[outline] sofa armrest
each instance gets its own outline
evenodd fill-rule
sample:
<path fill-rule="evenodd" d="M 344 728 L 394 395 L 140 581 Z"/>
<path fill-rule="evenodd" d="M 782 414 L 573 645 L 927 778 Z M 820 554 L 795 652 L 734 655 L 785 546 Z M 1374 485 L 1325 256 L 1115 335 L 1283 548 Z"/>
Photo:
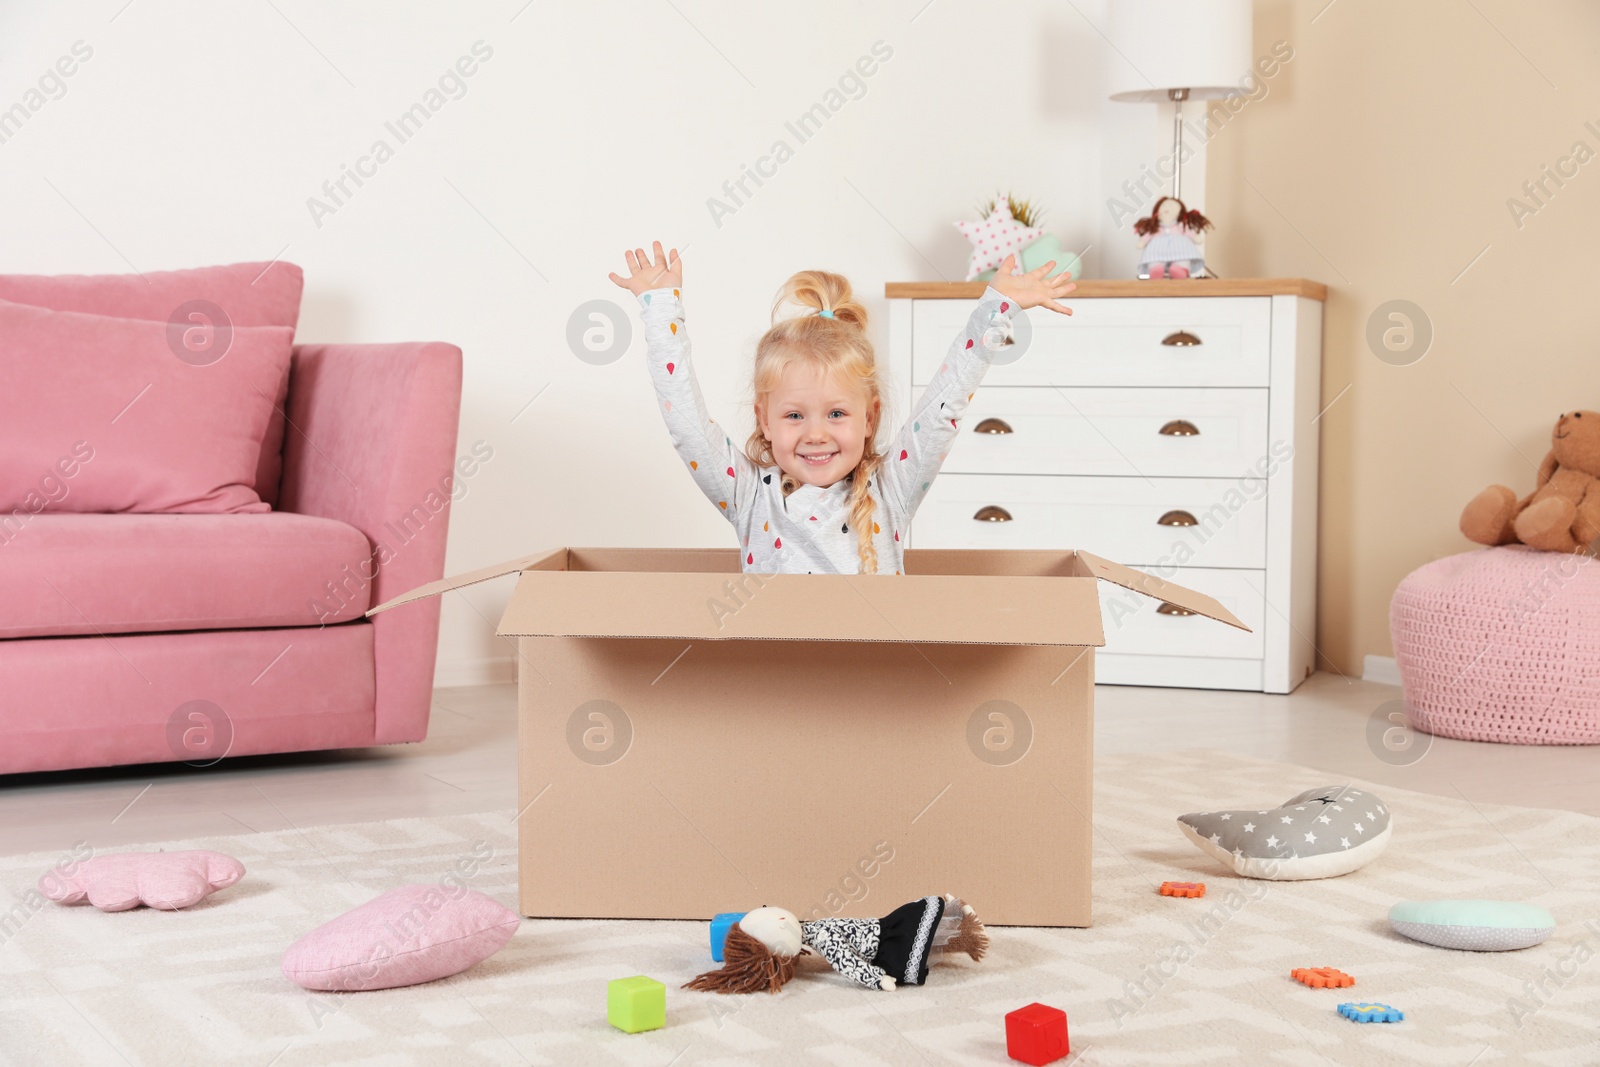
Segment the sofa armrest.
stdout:
<path fill-rule="evenodd" d="M 373 558 L 362 578 L 371 581 L 371 604 L 442 577 L 460 410 L 462 359 L 460 348 L 442 343 L 298 345 L 294 350 L 290 376 L 280 510 L 337 519 L 362 530 L 373 546 Z M 380 743 L 423 739 L 427 729 L 441 607 L 436 600 L 373 618 L 376 698 L 375 740 Z"/>

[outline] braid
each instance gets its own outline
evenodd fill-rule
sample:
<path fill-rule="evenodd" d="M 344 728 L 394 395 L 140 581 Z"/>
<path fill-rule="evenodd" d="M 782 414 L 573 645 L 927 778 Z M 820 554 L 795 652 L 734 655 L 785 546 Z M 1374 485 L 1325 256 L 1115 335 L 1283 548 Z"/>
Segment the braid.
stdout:
<path fill-rule="evenodd" d="M 858 537 L 858 552 L 861 563 L 861 574 L 877 574 L 877 553 L 873 539 L 874 534 L 872 519 L 875 503 L 870 491 L 870 478 L 881 464 L 885 456 L 875 451 L 870 442 L 853 475 L 849 522 L 856 529 Z"/>

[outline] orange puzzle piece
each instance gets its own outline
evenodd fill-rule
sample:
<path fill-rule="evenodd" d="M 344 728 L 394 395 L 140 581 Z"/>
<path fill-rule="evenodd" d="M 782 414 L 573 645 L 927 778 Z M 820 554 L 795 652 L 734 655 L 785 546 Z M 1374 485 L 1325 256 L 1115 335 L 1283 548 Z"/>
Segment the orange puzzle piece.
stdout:
<path fill-rule="evenodd" d="M 1291 971 L 1291 977 L 1309 987 L 1316 988 L 1342 988 L 1351 986 L 1356 981 L 1353 977 L 1337 969 L 1324 967 L 1322 968 L 1298 968 Z"/>
<path fill-rule="evenodd" d="M 1160 885 L 1160 895 L 1167 896 L 1193 898 L 1199 898 L 1205 895 L 1206 887 L 1204 883 L 1166 881 Z"/>

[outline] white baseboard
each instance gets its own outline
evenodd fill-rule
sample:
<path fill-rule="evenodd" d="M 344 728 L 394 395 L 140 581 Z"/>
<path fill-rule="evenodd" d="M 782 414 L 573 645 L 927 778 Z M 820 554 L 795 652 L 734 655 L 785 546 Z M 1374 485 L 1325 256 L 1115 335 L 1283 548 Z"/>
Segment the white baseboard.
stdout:
<path fill-rule="evenodd" d="M 461 660 L 436 663 L 433 687 L 441 688 L 514 683 L 516 679 L 515 658 L 509 656 L 472 660 Z"/>
<path fill-rule="evenodd" d="M 1371 655 L 1364 656 L 1362 680 L 1397 686 L 1401 686 L 1402 681 L 1395 658 Z"/>

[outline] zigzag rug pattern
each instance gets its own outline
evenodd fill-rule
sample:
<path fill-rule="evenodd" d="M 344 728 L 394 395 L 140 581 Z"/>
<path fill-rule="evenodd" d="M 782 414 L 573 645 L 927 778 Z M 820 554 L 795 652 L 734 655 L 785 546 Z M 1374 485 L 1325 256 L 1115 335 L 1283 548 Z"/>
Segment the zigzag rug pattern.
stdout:
<path fill-rule="evenodd" d="M 528 920 L 501 953 L 459 976 L 425 985 L 370 993 L 307 994 L 280 975 L 281 953 L 300 934 L 400 883 L 439 881 L 464 857 L 489 855 L 465 883 L 516 908 L 514 813 L 328 826 L 164 843 L 147 847 L 216 849 L 239 857 L 249 872 L 239 884 L 184 912 L 101 913 L 89 907 L 17 906 L 61 853 L 0 858 L 0 1062 L 23 1064 L 325 1064 L 661 1065 L 798 1063 L 839 1064 L 1006 1064 L 1003 1014 L 1037 1000 L 1067 1011 L 1075 1064 L 1592 1064 L 1600 1061 L 1600 820 L 1574 813 L 1496 806 L 1372 785 L 1395 812 L 1395 839 L 1373 864 L 1341 878 L 1288 884 L 1236 878 L 1188 844 L 1173 821 L 1180 812 L 1262 804 L 1336 779 L 1323 772 L 1207 751 L 1097 759 L 1094 927 L 1086 930 L 994 929 L 987 959 L 940 964 L 927 986 L 882 994 L 860 989 L 814 963 L 778 996 L 720 997 L 676 988 L 709 965 L 704 922 Z M 1559 927 L 1544 945 L 1510 954 L 1447 951 L 1408 941 L 1389 931 L 1385 914 L 1396 900 L 1449 896 L 1525 900 L 1549 907 Z M 614 1031 L 605 1020 L 606 982 L 642 972 L 669 985 L 667 1027 L 635 1036 Z M 1365 1027 L 1338 1016 L 1336 1004 L 1351 999 L 1386 1003 L 1404 1011 L 1404 1022 Z M 1350 989 L 1309 989 L 1289 977 L 1297 967 L 1334 967 L 1357 977 Z M 1163 898 L 1157 890 L 1164 880 L 1207 882 L 1204 899 Z"/>

